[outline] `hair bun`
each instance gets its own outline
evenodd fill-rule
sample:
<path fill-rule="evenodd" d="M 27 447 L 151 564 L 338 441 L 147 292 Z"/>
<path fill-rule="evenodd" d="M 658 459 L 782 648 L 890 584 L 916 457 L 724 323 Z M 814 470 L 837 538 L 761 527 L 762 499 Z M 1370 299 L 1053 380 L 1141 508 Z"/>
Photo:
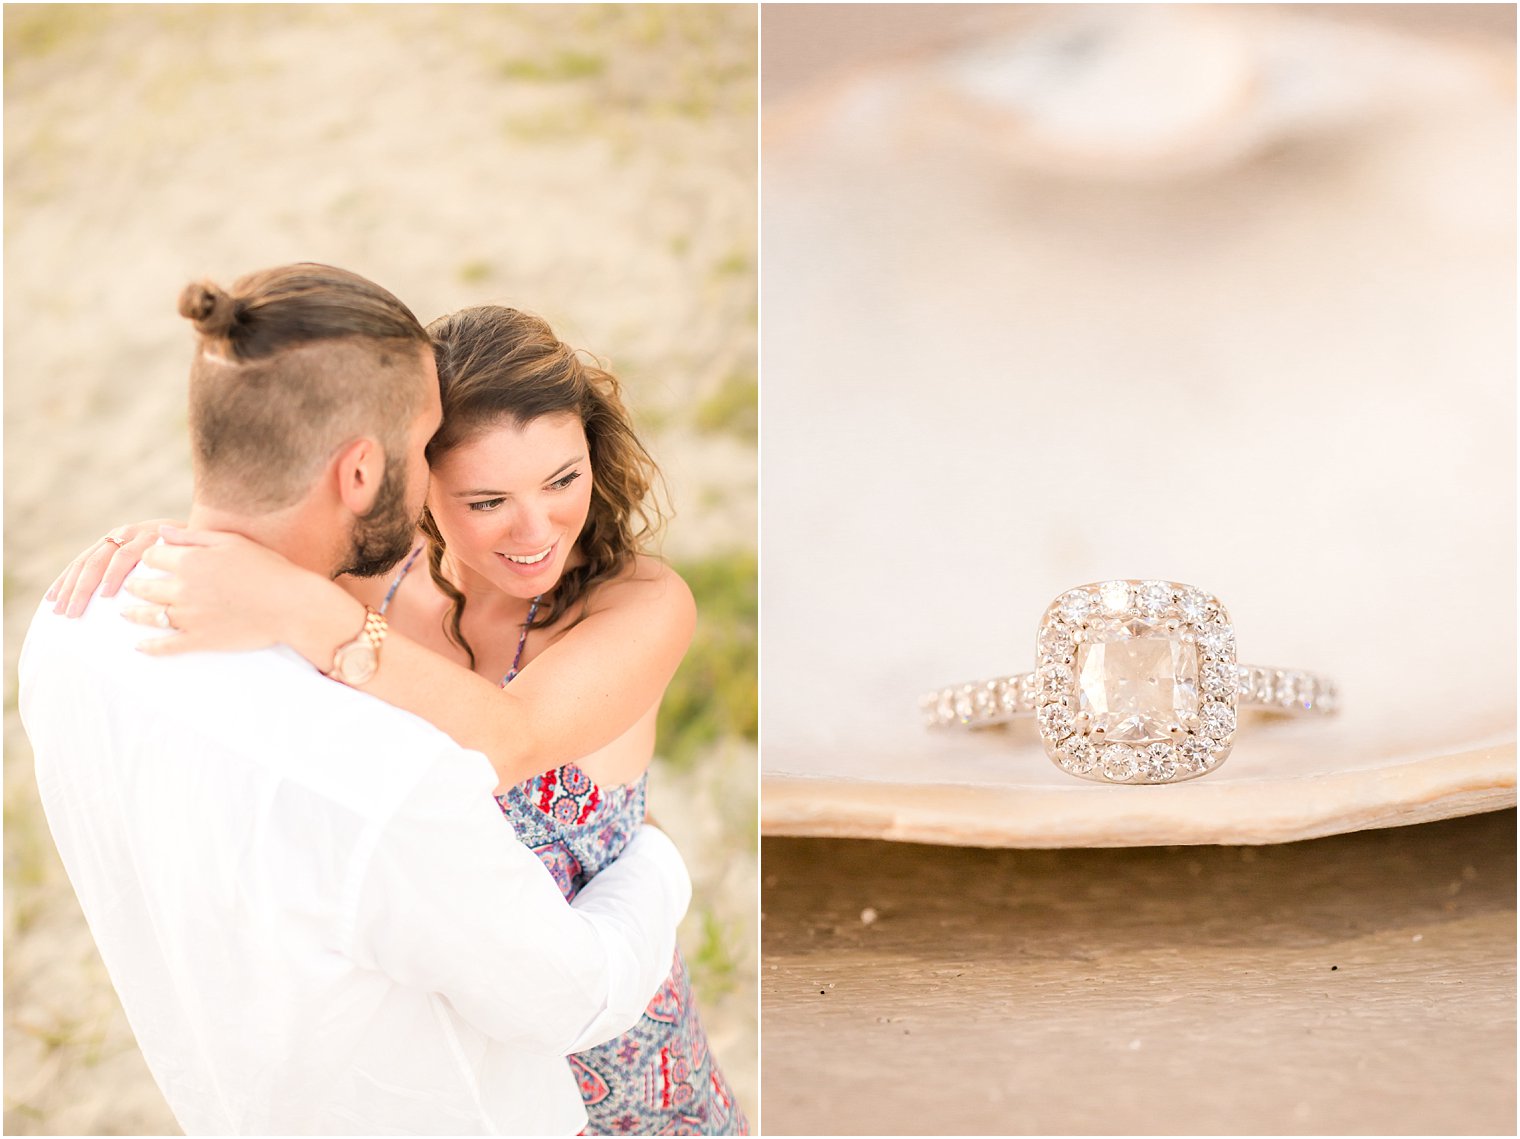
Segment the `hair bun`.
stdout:
<path fill-rule="evenodd" d="M 193 322 L 198 332 L 207 337 L 216 338 L 225 338 L 236 320 L 236 303 L 233 298 L 213 282 L 201 281 L 186 286 L 179 299 L 179 313 Z"/>

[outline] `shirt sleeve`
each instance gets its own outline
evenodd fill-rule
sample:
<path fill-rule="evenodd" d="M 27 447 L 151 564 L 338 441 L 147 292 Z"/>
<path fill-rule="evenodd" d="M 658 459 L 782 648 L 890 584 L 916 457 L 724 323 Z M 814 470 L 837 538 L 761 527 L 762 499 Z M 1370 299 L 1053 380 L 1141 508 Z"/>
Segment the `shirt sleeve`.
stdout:
<path fill-rule="evenodd" d="M 443 995 L 463 1018 L 494 1039 L 530 1051 L 567 1055 L 616 1036 L 633 1025 L 667 976 L 673 961 L 676 928 L 690 901 L 690 881 L 680 856 L 664 834 L 644 826 L 622 855 L 568 904 L 537 856 L 520 844 L 490 793 L 496 779 L 487 762 L 472 753 L 457 753 L 438 759 L 394 815 L 372 833 L 373 846 L 356 877 L 348 931 L 339 930 L 339 942 L 358 965 L 380 971 L 400 984 Z"/>

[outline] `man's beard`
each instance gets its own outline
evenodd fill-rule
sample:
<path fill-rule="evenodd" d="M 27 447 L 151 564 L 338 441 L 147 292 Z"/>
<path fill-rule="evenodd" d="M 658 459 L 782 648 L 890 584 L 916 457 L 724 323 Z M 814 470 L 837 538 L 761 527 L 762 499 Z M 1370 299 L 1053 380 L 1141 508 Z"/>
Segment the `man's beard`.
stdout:
<path fill-rule="evenodd" d="M 375 577 L 393 568 L 409 553 L 413 546 L 418 518 L 408 516 L 405 461 L 388 459 L 374 505 L 368 514 L 356 520 L 351 537 L 351 551 L 346 563 L 339 573 L 362 577 Z"/>

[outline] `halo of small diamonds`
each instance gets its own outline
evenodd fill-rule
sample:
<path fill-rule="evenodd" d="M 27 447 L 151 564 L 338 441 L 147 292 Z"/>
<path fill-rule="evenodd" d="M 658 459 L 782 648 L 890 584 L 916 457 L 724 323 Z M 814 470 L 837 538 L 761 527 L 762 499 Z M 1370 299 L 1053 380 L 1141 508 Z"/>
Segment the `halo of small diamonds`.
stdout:
<path fill-rule="evenodd" d="M 1047 755 L 1068 774 L 1103 783 L 1151 784 L 1181 782 L 1216 769 L 1232 748 L 1241 686 L 1251 680 L 1237 667 L 1235 634 L 1225 608 L 1217 598 L 1191 585 L 1161 580 L 1115 580 L 1085 586 L 1065 592 L 1046 609 L 1037 637 L 1039 667 L 1032 701 Z M 1160 660 L 1172 667 L 1170 675 L 1136 674 L 1137 666 Z M 1285 702 L 1301 698 L 1297 684 L 1274 683 L 1274 694 Z"/>
<path fill-rule="evenodd" d="M 1331 715 L 1341 708 L 1341 694 L 1333 680 L 1316 673 L 1238 664 L 1235 631 L 1219 599 L 1189 584 L 1149 579 L 1104 581 L 1066 591 L 1046 610 L 1037 635 L 1037 669 L 930 691 L 919 702 L 928 727 L 991 727 L 1026 717 L 1036 720 L 1048 755 L 1065 773 L 1102 783 L 1150 784 L 1182 782 L 1214 771 L 1231 752 L 1240 708 L 1248 705 L 1275 715 Z"/>

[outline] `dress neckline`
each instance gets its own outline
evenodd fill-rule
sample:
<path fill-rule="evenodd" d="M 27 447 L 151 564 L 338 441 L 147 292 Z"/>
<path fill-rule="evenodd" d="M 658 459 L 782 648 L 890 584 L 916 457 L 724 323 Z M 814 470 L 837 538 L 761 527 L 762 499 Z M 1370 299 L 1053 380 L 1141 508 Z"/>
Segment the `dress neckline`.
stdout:
<path fill-rule="evenodd" d="M 510 669 L 500 682 L 500 687 L 505 687 L 520 671 L 521 659 L 525 649 L 527 636 L 538 611 L 542 595 L 538 595 L 532 598 L 527 616 L 521 628 L 519 639 Z M 410 554 L 390 585 L 378 609 L 379 614 L 384 615 L 403 581 L 424 549 L 426 544 L 419 544 Z"/>

